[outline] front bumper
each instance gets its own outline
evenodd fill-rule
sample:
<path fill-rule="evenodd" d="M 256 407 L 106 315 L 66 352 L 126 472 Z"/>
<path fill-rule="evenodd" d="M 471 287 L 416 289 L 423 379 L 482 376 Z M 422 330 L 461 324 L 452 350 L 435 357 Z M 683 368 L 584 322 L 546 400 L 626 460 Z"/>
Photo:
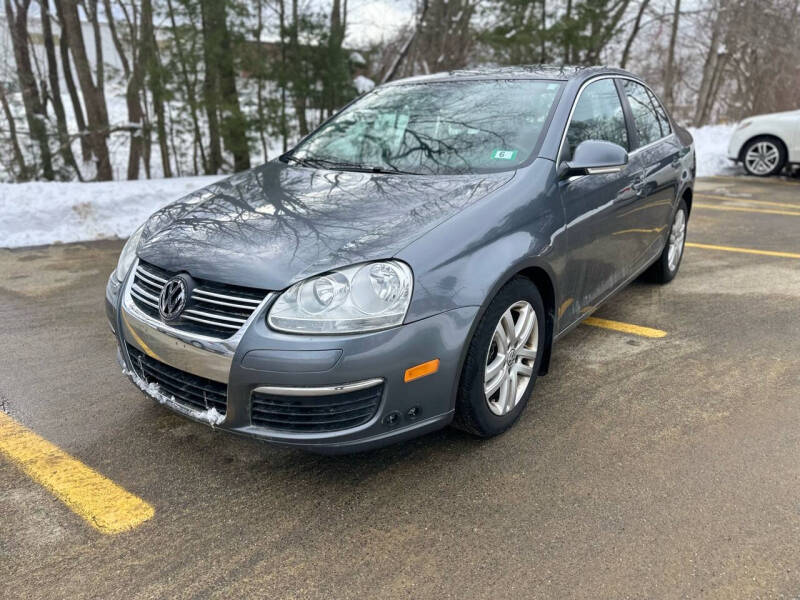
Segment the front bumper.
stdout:
<path fill-rule="evenodd" d="M 119 360 L 126 373 L 147 395 L 187 417 L 227 431 L 258 438 L 273 443 L 326 453 L 342 453 L 369 449 L 417 436 L 445 426 L 452 420 L 457 385 L 463 353 L 478 307 L 463 307 L 387 330 L 355 335 L 329 336 L 292 335 L 273 331 L 266 324 L 265 315 L 275 297 L 268 297 L 239 332 L 227 340 L 213 340 L 175 330 L 145 315 L 129 300 L 128 284 L 118 285 L 111 278 L 106 291 L 106 311 L 119 343 Z M 256 388 L 266 388 L 275 396 L 309 395 L 331 393 L 331 388 L 374 380 L 382 385 L 377 411 L 369 420 L 356 426 L 332 431 L 290 431 L 253 424 L 252 397 Z M 142 379 L 132 363 L 128 346 L 170 367 L 227 385 L 227 405 L 224 417 L 215 412 L 196 410 L 172 399 Z M 438 358 L 440 367 L 436 373 L 410 382 L 404 382 L 405 369 Z"/>
<path fill-rule="evenodd" d="M 728 159 L 735 162 L 739 162 L 742 156 L 740 156 L 744 143 L 753 135 L 747 132 L 747 128 L 743 129 L 735 129 L 729 140 L 727 151 L 727 155 Z"/>

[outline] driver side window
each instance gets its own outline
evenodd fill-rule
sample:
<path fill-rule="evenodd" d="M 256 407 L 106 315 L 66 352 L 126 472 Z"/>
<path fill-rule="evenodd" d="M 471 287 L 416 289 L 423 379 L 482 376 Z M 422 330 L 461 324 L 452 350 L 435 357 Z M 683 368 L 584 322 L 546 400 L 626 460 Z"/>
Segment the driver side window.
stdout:
<path fill-rule="evenodd" d="M 580 143 L 587 140 L 601 140 L 615 143 L 629 151 L 628 137 L 623 110 L 616 87 L 612 79 L 603 79 L 592 83 L 585 88 L 581 94 L 575 107 L 567 132 L 566 139 L 561 158 L 563 160 L 570 160 L 573 156 L 575 150 Z"/>

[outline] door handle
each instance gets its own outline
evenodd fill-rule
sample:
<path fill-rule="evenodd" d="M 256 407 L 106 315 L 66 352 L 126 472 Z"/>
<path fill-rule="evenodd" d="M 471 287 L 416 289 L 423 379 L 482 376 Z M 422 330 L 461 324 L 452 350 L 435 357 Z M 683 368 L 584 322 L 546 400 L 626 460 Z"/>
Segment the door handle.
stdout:
<path fill-rule="evenodd" d="M 645 176 L 643 172 L 630 187 L 635 192 L 637 196 L 641 196 L 645 190 Z"/>

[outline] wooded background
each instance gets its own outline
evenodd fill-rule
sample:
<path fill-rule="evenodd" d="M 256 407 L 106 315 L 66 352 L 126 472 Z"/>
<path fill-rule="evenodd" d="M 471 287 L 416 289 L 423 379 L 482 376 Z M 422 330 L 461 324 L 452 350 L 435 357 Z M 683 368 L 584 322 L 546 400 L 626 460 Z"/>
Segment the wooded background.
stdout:
<path fill-rule="evenodd" d="M 365 77 L 379 83 L 406 76 L 483 65 L 536 64 L 605 64 L 630 69 L 650 81 L 679 122 L 693 126 L 737 120 L 752 114 L 800 108 L 800 0 L 405 0 L 409 21 L 381 40 L 352 44 L 348 0 L 4 0 L 4 19 L 0 19 L 0 181 L 55 180 L 103 180 L 235 172 L 276 156 L 364 89 Z"/>

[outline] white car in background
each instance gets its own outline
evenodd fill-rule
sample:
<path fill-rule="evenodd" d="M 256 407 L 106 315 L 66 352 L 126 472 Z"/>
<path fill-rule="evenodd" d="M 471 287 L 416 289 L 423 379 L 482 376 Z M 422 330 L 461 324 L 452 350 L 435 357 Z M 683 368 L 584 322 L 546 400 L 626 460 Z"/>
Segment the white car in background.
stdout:
<path fill-rule="evenodd" d="M 753 116 L 742 121 L 733 132 L 728 147 L 728 156 L 731 160 L 742 163 L 748 174 L 761 177 L 779 174 L 787 164 L 800 164 L 800 110 L 790 111 Z"/>

